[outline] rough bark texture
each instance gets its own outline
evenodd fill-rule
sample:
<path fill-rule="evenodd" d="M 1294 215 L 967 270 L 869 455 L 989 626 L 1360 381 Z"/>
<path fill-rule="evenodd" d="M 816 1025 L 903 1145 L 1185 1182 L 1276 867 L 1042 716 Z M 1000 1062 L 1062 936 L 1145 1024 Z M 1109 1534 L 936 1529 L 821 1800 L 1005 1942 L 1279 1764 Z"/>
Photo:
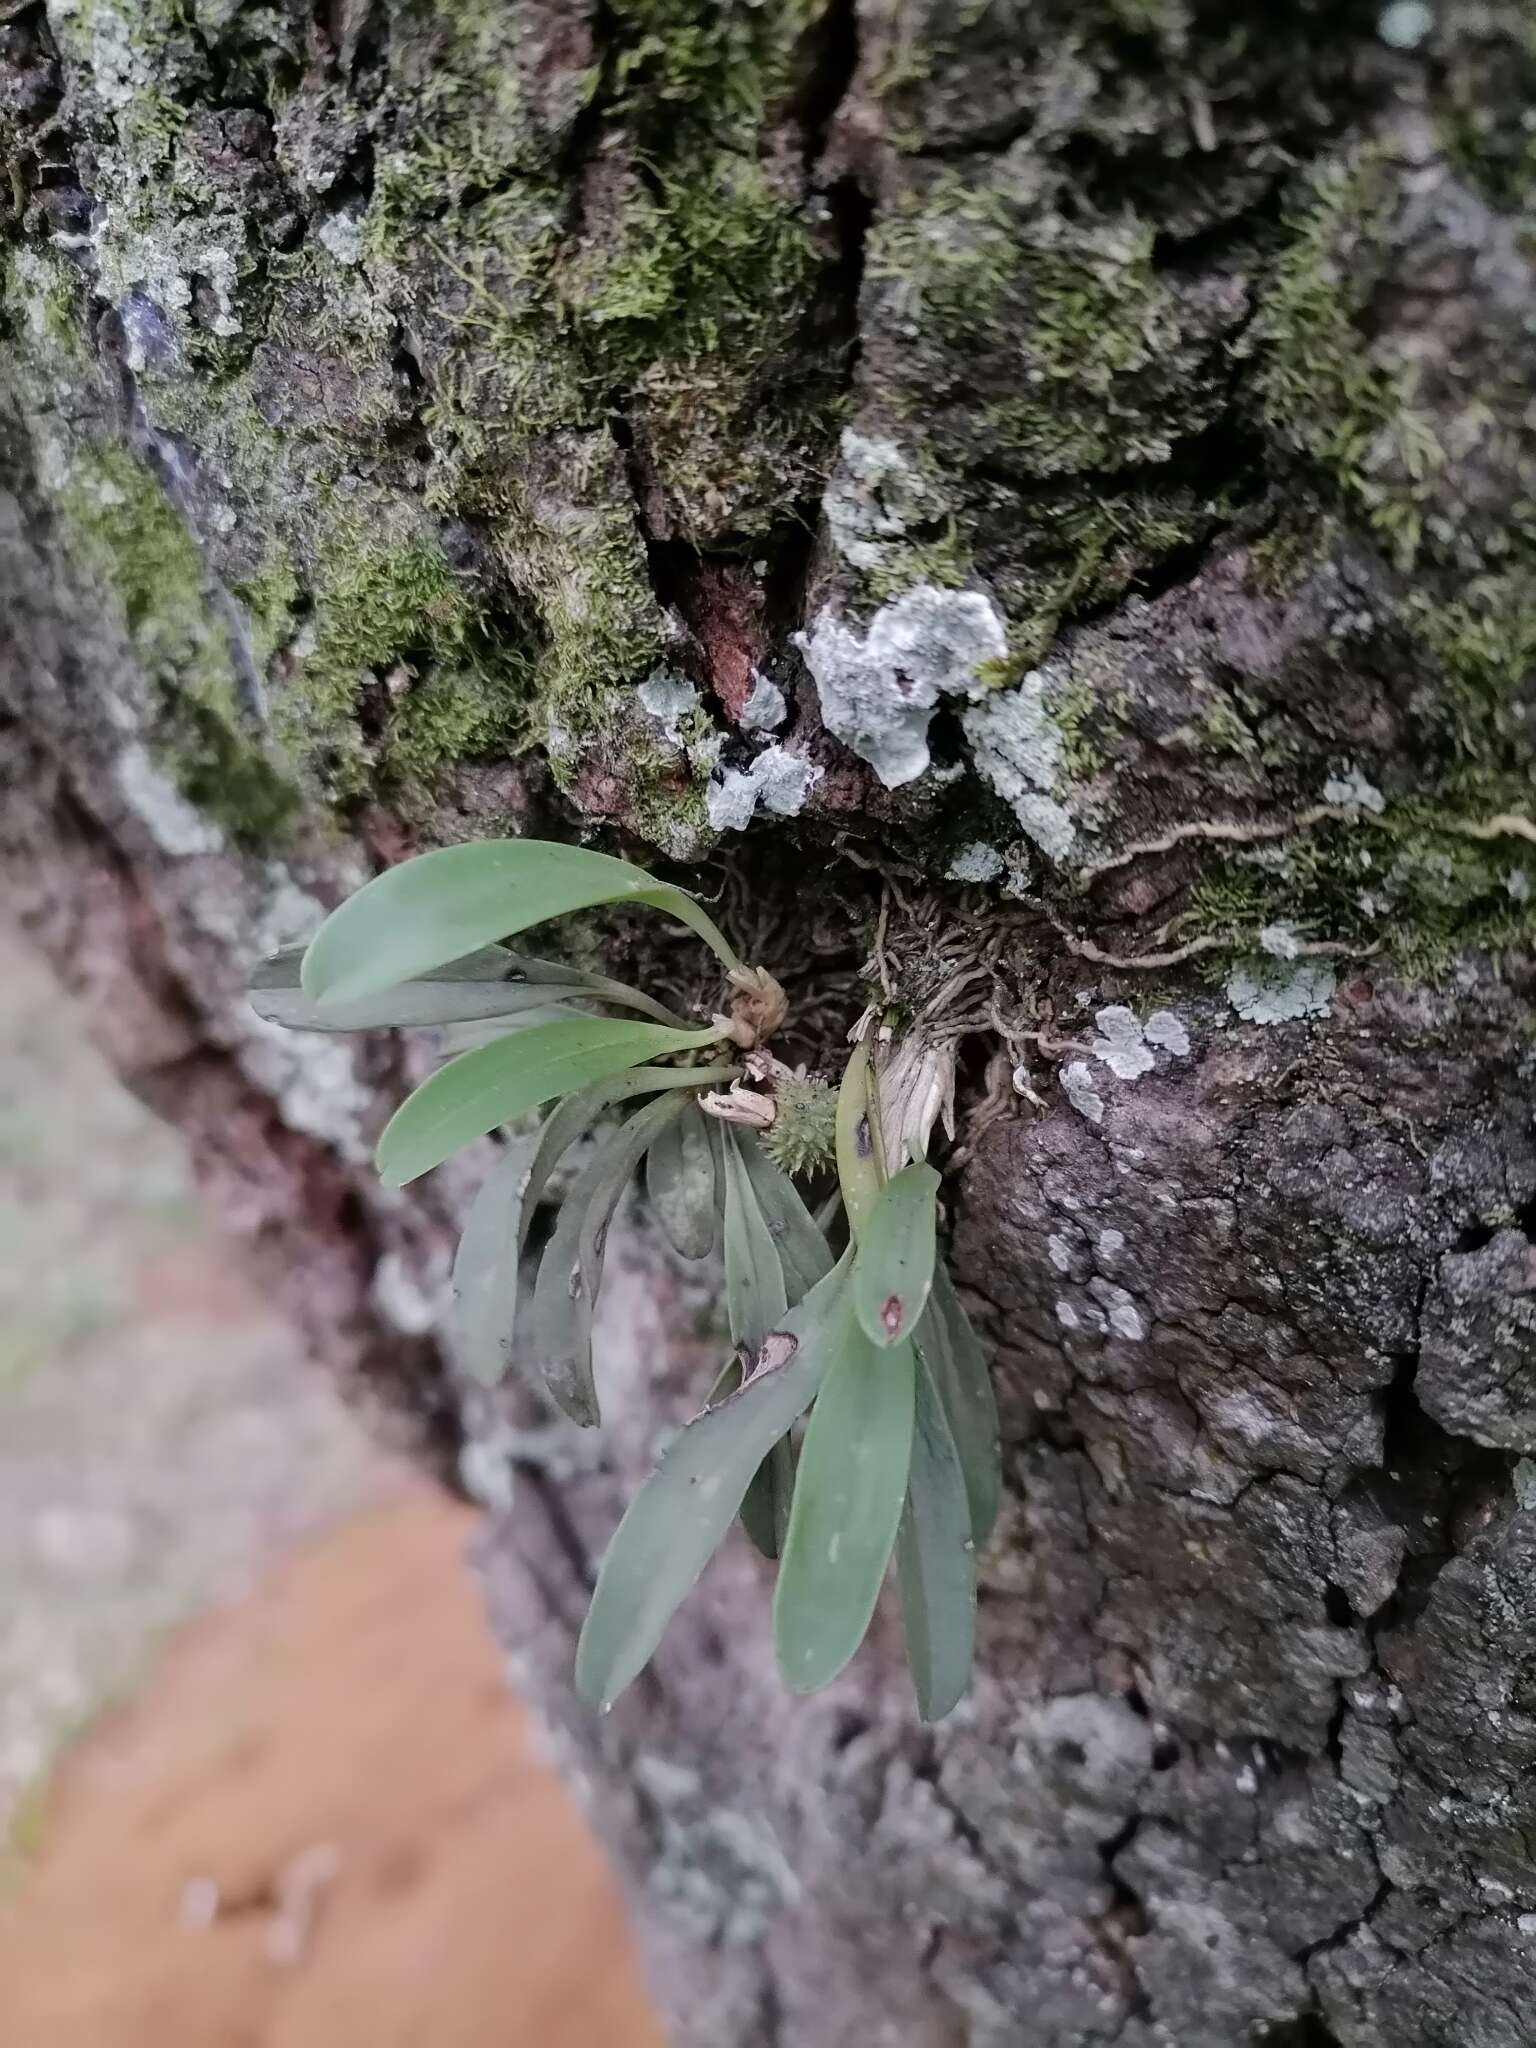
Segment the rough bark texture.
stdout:
<path fill-rule="evenodd" d="M 799 0 L 705 7 L 688 0 L 2 0 L 0 122 L 10 171 L 0 432 L 0 837 L 10 902 L 85 996 L 118 1067 L 189 1134 L 207 1176 L 322 1354 L 393 1381 L 497 1512 L 481 1556 L 494 1622 L 626 1872 L 679 2042 L 726 2043 L 1518 2048 L 1536 2003 L 1536 1150 L 1532 1124 L 1536 495 L 1535 38 L 1522 0 L 1218 7 L 1191 0 Z M 640 1686 L 601 1724 L 572 1705 L 567 1674 L 591 1565 L 665 1426 L 695 1402 L 710 1350 L 691 1332 L 709 1292 L 635 1224 L 603 1317 L 608 1424 L 595 1440 L 461 1387 L 434 1345 L 451 1215 L 477 1167 L 402 1199 L 374 1187 L 367 1147 L 418 1052 L 281 1038 L 243 1009 L 243 973 L 381 859 L 454 836 L 606 825 L 679 864 L 708 863 L 760 953 L 800 995 L 803 1051 L 829 1054 L 871 987 L 914 1010 L 947 985 L 973 1017 L 952 1257 L 998 1355 L 1010 1504 L 982 1565 L 981 1665 L 971 1701 L 935 1731 L 915 1723 L 889 1622 L 829 1694 L 791 1706 L 770 1670 L 760 1567 L 728 1549 Z"/>

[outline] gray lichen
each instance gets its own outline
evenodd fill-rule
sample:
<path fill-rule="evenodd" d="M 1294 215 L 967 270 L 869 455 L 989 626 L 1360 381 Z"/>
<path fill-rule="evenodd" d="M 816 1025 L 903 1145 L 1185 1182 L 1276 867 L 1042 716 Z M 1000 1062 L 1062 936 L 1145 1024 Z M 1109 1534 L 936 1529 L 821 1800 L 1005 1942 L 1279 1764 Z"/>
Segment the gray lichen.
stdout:
<path fill-rule="evenodd" d="M 1102 1123 L 1105 1111 L 1104 1101 L 1096 1088 L 1092 1071 L 1085 1061 L 1077 1060 L 1068 1064 L 1062 1072 L 1062 1082 L 1072 1107 L 1090 1122 L 1096 1124 Z"/>
<path fill-rule="evenodd" d="M 978 771 L 1010 806 L 1025 832 L 1051 860 L 1065 859 L 1076 839 L 1076 825 L 1054 793 L 1063 753 L 1062 734 L 1045 706 L 1045 675 L 1036 669 L 1027 673 L 1016 689 L 996 693 L 962 713 L 962 723 L 973 748 Z"/>
<path fill-rule="evenodd" d="M 1327 1013 L 1336 987 L 1336 973 L 1328 961 L 1304 960 L 1292 964 L 1248 962 L 1235 967 L 1225 983 L 1226 993 L 1236 1013 L 1247 1021 L 1268 1025 Z"/>
<path fill-rule="evenodd" d="M 742 703 L 739 722 L 746 729 L 758 731 L 774 731 L 784 724 L 787 714 L 787 704 L 783 691 L 766 675 L 754 670 L 751 687 Z"/>
<path fill-rule="evenodd" d="M 759 806 L 777 817 L 798 816 L 811 789 L 824 773 L 817 765 L 777 744 L 772 744 L 756 757 L 745 771 L 728 767 L 706 790 L 705 807 L 710 824 L 717 830 L 744 830 Z"/>
<path fill-rule="evenodd" d="M 877 610 L 862 635 L 825 607 L 808 633 L 796 636 L 817 687 L 823 718 L 830 732 L 871 765 L 884 785 L 893 788 L 914 780 L 930 765 L 927 735 L 933 711 L 944 695 L 973 695 L 981 686 L 981 668 L 1007 656 L 1004 626 L 990 600 L 983 593 L 918 585 Z"/>
<path fill-rule="evenodd" d="M 1100 1009 L 1096 1014 L 1099 1035 L 1093 1040 L 1091 1048 L 1094 1055 L 1121 1080 L 1133 1080 L 1155 1068 L 1155 1058 L 1146 1043 L 1143 1026 L 1132 1010 L 1126 1006 L 1116 1005 Z"/>
<path fill-rule="evenodd" d="M 1004 857 L 1000 851 L 984 842 L 977 841 L 962 847 L 952 858 L 946 870 L 947 878 L 968 883 L 986 883 L 997 879 L 1003 874 L 1005 867 Z"/>
<path fill-rule="evenodd" d="M 1177 1013 L 1164 1009 L 1153 1013 L 1145 1020 L 1144 1035 L 1148 1043 L 1163 1048 L 1176 1057 L 1188 1057 L 1191 1050 L 1191 1043 L 1187 1029 Z"/>

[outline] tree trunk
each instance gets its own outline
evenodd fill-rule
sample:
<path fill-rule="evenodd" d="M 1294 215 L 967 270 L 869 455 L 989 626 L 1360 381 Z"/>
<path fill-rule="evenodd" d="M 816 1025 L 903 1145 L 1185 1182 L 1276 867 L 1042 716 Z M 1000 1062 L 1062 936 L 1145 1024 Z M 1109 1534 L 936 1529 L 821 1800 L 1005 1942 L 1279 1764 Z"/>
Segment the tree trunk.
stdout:
<path fill-rule="evenodd" d="M 949 0 L 0 0 L 6 375 L 0 397 L 0 833 L 9 903 L 54 957 L 129 1083 L 186 1131 L 210 1186 L 322 1356 L 386 1380 L 494 1512 L 480 1554 L 494 1626 L 625 1875 L 679 2043 L 836 2043 L 1519 2048 L 1536 2007 L 1536 1151 L 1532 1122 L 1536 707 L 1536 175 L 1528 119 L 1536 46 L 1524 2 Z M 369 1144 L 420 1051 L 270 1033 L 241 1002 L 245 972 L 380 862 L 455 837 L 606 829 L 703 884 L 797 999 L 797 1053 L 830 1059 L 868 996 L 964 1023 L 954 1271 L 996 1349 L 1009 1503 L 981 1566 L 980 1664 L 969 1702 L 932 1730 L 912 1710 L 891 1619 L 828 1693 L 791 1703 L 770 1668 L 764 1569 L 729 1545 L 634 1691 L 602 1722 L 573 1703 L 569 1662 L 593 1564 L 666 1425 L 699 1400 L 706 1294 L 633 1218 L 602 1315 L 606 1426 L 591 1438 L 461 1382 L 437 1345 L 451 1223 L 475 1164 L 397 1196 L 374 1184 Z"/>

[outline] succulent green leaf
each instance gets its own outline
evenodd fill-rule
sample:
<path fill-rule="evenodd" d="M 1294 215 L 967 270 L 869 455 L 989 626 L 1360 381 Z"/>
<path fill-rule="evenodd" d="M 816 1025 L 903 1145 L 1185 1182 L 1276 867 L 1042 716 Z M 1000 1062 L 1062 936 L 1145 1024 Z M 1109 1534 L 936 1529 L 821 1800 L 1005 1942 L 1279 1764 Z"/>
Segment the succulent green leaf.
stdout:
<path fill-rule="evenodd" d="M 733 1342 L 755 1353 L 766 1331 L 782 1319 L 790 1297 L 778 1242 L 760 1202 L 748 1162 L 753 1139 L 733 1126 L 722 1126 L 725 1189 L 724 1254 L 728 1319 Z M 742 1504 L 742 1523 L 753 1543 L 766 1557 L 777 1557 L 786 1531 L 793 1483 L 793 1453 L 786 1439 L 770 1452 L 754 1476 Z"/>
<path fill-rule="evenodd" d="M 384 1130 L 377 1148 L 377 1168 L 387 1184 L 400 1187 L 436 1166 L 461 1147 L 549 1099 L 666 1054 L 715 1042 L 720 1034 L 714 1030 L 679 1030 L 636 1020 L 596 1018 L 548 1023 L 461 1055 L 434 1073 L 401 1105 Z"/>
<path fill-rule="evenodd" d="M 721 1201 L 716 1156 L 706 1119 L 696 1102 L 690 1102 L 679 1119 L 664 1126 L 646 1156 L 646 1185 L 650 1204 L 663 1231 L 679 1255 L 692 1260 L 705 1258 L 715 1243 Z"/>
<path fill-rule="evenodd" d="M 505 949 L 491 949 L 504 952 L 527 981 L 561 985 L 563 999 L 572 1000 L 570 991 L 581 990 L 581 1000 L 630 1009 L 665 1024 L 685 1028 L 687 1020 L 646 993 L 614 979 L 567 963 L 545 961 Z"/>
<path fill-rule="evenodd" d="M 891 1346 L 910 1337 L 927 1304 L 935 1267 L 937 1199 L 941 1179 L 935 1169 L 923 1162 L 902 1167 L 882 1190 L 862 1229 L 854 1270 L 854 1299 L 862 1330 L 876 1346 Z"/>
<path fill-rule="evenodd" d="M 620 860 L 590 850 L 537 840 L 498 840 L 447 847 L 401 863 L 372 880 L 331 913 L 311 942 L 301 967 L 304 992 L 317 1002 L 352 1002 L 371 996 L 532 926 L 598 904 L 628 902 L 656 907 L 696 931 L 730 969 L 741 964 L 717 928 L 691 896 Z"/>
<path fill-rule="evenodd" d="M 740 1517 L 743 1528 L 759 1553 L 772 1561 L 780 1555 L 786 1537 L 795 1477 L 795 1458 L 790 1436 L 786 1435 L 777 1443 L 760 1464 L 743 1499 Z"/>
<path fill-rule="evenodd" d="M 612 1216 L 638 1163 L 660 1130 L 687 1106 L 684 1099 L 672 1094 L 646 1105 L 606 1137 L 571 1189 L 540 1261 L 528 1322 L 528 1361 L 555 1403 L 572 1420 L 585 1426 L 600 1420 L 590 1351 L 592 1320 L 602 1279 L 606 1238 Z"/>
<path fill-rule="evenodd" d="M 303 947 L 290 947 L 262 962 L 253 973 L 248 991 L 251 1005 L 261 1018 L 288 1028 L 332 1032 L 375 1029 L 428 1027 L 502 1018 L 562 1001 L 593 1002 L 599 997 L 579 978 L 542 977 L 539 985 L 521 973 L 518 957 L 500 947 L 488 947 L 435 968 L 431 973 L 361 999 L 321 1006 L 305 993 L 299 981 Z"/>
<path fill-rule="evenodd" d="M 767 1330 L 779 1324 L 789 1303 L 778 1249 L 747 1172 L 737 1131 L 731 1126 L 724 1127 L 724 1222 L 723 1233 L 726 1298 L 731 1341 L 755 1351 Z"/>
<path fill-rule="evenodd" d="M 852 1237 L 860 1238 L 882 1187 L 882 1171 L 878 1155 L 871 1082 L 869 1033 L 853 1046 L 840 1085 L 836 1121 L 836 1153 L 838 1176 Z"/>
<path fill-rule="evenodd" d="M 832 1269 L 833 1259 L 825 1238 L 788 1175 L 767 1154 L 757 1137 L 750 1130 L 737 1133 L 740 1155 L 762 1214 L 779 1252 L 788 1299 L 792 1305 Z"/>
<path fill-rule="evenodd" d="M 976 1597 L 975 1549 L 964 1472 L 946 1416 L 929 1371 L 919 1357 L 915 1391 L 915 1421 L 908 1489 L 897 1538 L 897 1560 L 908 1655 L 921 1716 L 926 1722 L 940 1719 L 954 1707 L 967 1687 L 974 1648 Z"/>
<path fill-rule="evenodd" d="M 995 1397 L 987 1361 L 942 1262 L 937 1266 L 928 1306 L 913 1340 L 943 1407 L 964 1474 L 974 1541 L 980 1546 L 991 1532 L 998 1510 L 1001 1482 L 999 1435 Z"/>
<path fill-rule="evenodd" d="M 775 1640 L 780 1669 L 791 1690 L 809 1693 L 832 1680 L 855 1653 L 867 1630 L 894 1544 L 908 1485 L 914 1425 L 914 1353 L 910 1342 L 883 1349 L 871 1343 L 860 1327 L 850 1299 L 848 1316 L 837 1341 L 837 1355 L 821 1390 L 801 1447 L 789 1527 L 781 1559 L 774 1603 Z"/>
<path fill-rule="evenodd" d="M 460 1340 L 463 1367 L 486 1386 L 498 1384 L 511 1361 L 515 1331 L 524 1200 L 537 1141 L 526 1137 L 510 1144 L 488 1174 L 469 1209 L 453 1263 L 452 1282 Z"/>
<path fill-rule="evenodd" d="M 715 1086 L 730 1079 L 736 1070 L 727 1064 L 707 1067 L 677 1068 L 642 1066 L 609 1076 L 557 1102 L 543 1124 L 530 1168 L 520 1227 L 520 1249 L 525 1242 L 532 1217 L 553 1172 L 570 1146 L 597 1122 L 607 1108 L 638 1095 L 681 1088 L 693 1090 Z"/>
<path fill-rule="evenodd" d="M 672 1442 L 659 1467 L 632 1501 L 604 1558 L 576 1656 L 576 1684 L 584 1699 L 609 1705 L 647 1663 L 673 1614 L 692 1587 L 739 1510 L 753 1474 L 815 1396 L 846 1331 L 853 1328 L 846 1261 L 821 1281 L 765 1340 L 745 1384 L 691 1421 Z"/>

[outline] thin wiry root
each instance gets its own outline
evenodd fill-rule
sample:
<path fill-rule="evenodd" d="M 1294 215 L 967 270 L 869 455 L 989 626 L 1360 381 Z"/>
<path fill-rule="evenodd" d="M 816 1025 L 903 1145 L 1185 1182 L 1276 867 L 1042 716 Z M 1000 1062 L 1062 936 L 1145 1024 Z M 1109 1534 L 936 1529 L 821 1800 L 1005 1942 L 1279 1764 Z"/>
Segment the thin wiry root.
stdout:
<path fill-rule="evenodd" d="M 1325 821 L 1353 822 L 1359 815 L 1356 810 L 1321 804 L 1288 819 L 1263 822 L 1232 820 L 1195 820 L 1172 828 L 1161 836 L 1132 844 L 1114 855 L 1080 868 L 1078 878 L 1086 883 L 1141 858 L 1171 851 L 1181 844 L 1196 841 L 1244 844 L 1281 839 Z"/>
<path fill-rule="evenodd" d="M 1155 838 L 1137 842 L 1100 861 L 1079 868 L 1078 879 L 1085 884 L 1141 858 L 1172 851 L 1180 844 L 1196 841 L 1242 844 L 1279 840 L 1326 822 L 1383 827 L 1384 819 L 1360 807 L 1321 804 L 1283 820 L 1252 822 L 1236 820 L 1195 820 L 1182 824 Z M 1482 821 L 1435 818 L 1428 829 L 1482 841 L 1514 836 L 1536 844 L 1536 822 L 1520 813 L 1502 812 Z"/>
<path fill-rule="evenodd" d="M 1226 946 L 1231 942 L 1218 934 L 1204 934 L 1175 948 L 1133 956 L 1117 955 L 1097 946 L 1094 942 L 1064 931 L 1060 933 L 1069 951 L 1093 963 L 1119 970 L 1146 971 L 1172 967 L 1206 952 Z"/>
<path fill-rule="evenodd" d="M 1442 829 L 1467 837 L 1484 841 L 1508 836 L 1522 838 L 1536 844 L 1536 823 L 1522 814 L 1501 813 L 1484 821 L 1463 821 L 1443 824 Z"/>

